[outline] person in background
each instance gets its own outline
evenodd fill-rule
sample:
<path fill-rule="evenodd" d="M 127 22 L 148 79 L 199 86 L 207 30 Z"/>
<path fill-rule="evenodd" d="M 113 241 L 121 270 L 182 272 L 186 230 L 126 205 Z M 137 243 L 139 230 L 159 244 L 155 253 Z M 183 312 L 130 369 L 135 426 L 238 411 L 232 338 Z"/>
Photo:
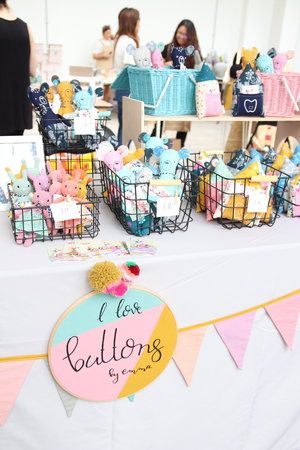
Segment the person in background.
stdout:
<path fill-rule="evenodd" d="M 201 51 L 197 35 L 196 29 L 193 22 L 187 19 L 183 19 L 178 25 L 175 31 L 172 41 L 168 44 L 167 44 L 162 52 L 163 57 L 166 65 L 172 65 L 171 54 L 172 45 L 176 46 L 185 47 L 190 45 L 194 46 L 195 50 L 198 50 L 201 60 L 203 59 L 201 53 Z M 176 138 L 181 140 L 181 146 L 183 147 L 185 143 L 187 132 L 185 131 L 177 131 Z M 189 56 L 186 61 L 186 68 L 193 69 L 195 65 L 195 61 L 194 56 Z M 152 131 L 155 135 L 156 130 Z"/>
<path fill-rule="evenodd" d="M 22 135 L 25 129 L 32 129 L 32 109 L 31 104 L 28 98 L 27 91 L 30 84 L 30 75 L 36 76 L 36 63 L 34 43 L 31 33 L 26 23 L 15 16 L 9 7 L 6 0 L 0 0 L 0 82 L 1 88 L 0 115 L 0 136 L 15 135 Z"/>
<path fill-rule="evenodd" d="M 110 101 L 110 82 L 108 82 L 110 77 L 110 73 L 113 65 L 113 58 L 114 38 L 111 29 L 110 25 L 105 25 L 102 29 L 102 38 L 97 40 L 94 46 L 93 54 L 93 58 L 95 61 L 96 68 L 100 71 L 104 78 L 103 82 L 104 90 L 104 95 L 103 97 L 105 101 Z"/>
<path fill-rule="evenodd" d="M 139 47 L 139 38 L 138 36 L 140 24 L 140 15 L 138 10 L 134 8 L 124 8 L 119 12 L 118 21 L 119 25 L 115 43 L 114 54 L 114 68 L 117 74 L 126 66 L 130 64 L 134 64 L 133 56 L 127 53 L 127 48 L 129 44 Z M 122 144 L 122 100 L 123 96 L 129 96 L 129 91 L 118 89 L 116 92 L 116 97 L 118 109 L 118 120 L 119 124 L 118 135 L 118 140 L 119 144 Z"/>

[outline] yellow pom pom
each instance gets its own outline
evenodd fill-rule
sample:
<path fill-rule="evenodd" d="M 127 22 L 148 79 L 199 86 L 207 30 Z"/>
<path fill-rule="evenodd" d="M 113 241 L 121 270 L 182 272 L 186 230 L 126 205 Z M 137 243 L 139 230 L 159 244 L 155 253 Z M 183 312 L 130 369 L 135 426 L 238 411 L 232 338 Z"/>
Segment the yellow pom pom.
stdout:
<path fill-rule="evenodd" d="M 106 261 L 107 262 L 98 263 L 93 266 L 90 270 L 88 274 L 88 279 L 91 287 L 97 292 L 103 292 L 107 286 L 113 284 L 117 284 L 120 280 L 122 276 L 121 270 L 112 262 Z"/>

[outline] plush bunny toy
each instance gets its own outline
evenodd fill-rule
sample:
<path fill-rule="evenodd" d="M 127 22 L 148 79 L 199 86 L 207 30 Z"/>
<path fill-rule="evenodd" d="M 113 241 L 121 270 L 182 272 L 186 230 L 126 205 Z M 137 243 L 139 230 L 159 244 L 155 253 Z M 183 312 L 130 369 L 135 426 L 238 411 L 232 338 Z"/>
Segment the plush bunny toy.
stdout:
<path fill-rule="evenodd" d="M 195 48 L 191 45 L 187 47 L 175 47 L 172 43 L 171 50 L 171 57 L 174 69 L 186 69 L 186 61 L 187 57 L 192 56 L 194 53 Z"/>
<path fill-rule="evenodd" d="M 25 170 L 22 171 L 22 178 L 17 178 L 8 167 L 6 170 L 10 179 L 11 179 L 11 183 L 13 195 L 13 203 L 17 205 L 19 205 L 22 203 L 30 202 L 30 194 L 31 194 L 33 190 L 31 184 L 28 179 L 27 176 L 27 171 Z"/>
<path fill-rule="evenodd" d="M 136 66 L 140 68 L 150 68 L 152 64 L 151 63 L 151 56 L 149 48 L 145 47 L 136 48 L 133 44 L 129 44 L 127 47 L 127 53 L 133 56 Z"/>

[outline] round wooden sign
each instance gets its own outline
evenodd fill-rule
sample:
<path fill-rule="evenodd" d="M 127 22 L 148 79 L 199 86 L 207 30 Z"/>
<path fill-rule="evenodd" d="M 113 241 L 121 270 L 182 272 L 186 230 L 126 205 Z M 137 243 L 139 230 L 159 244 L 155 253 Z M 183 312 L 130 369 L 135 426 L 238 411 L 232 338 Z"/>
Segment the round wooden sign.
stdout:
<path fill-rule="evenodd" d="M 48 350 L 49 365 L 53 376 L 59 385 L 65 390 L 75 396 L 84 399 L 94 401 L 108 401 L 131 395 L 149 384 L 164 370 L 172 356 L 176 345 L 177 331 L 176 321 L 170 309 L 156 294 L 140 288 L 130 288 L 123 298 L 92 292 L 75 302 L 59 319 L 51 335 Z"/>

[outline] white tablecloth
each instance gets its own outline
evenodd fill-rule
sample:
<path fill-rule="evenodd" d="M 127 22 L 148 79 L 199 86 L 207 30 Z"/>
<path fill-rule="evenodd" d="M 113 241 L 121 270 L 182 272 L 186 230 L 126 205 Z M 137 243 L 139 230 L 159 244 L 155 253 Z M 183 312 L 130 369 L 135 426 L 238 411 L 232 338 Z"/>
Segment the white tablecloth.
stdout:
<path fill-rule="evenodd" d="M 123 399 L 108 403 L 91 403 L 79 400 L 71 418 L 67 417 L 49 373 L 43 361 L 36 361 L 26 381 L 5 426 L 0 429 L 0 448 L 4 450 L 146 450 L 300 450 L 300 333 L 296 334 L 293 352 L 287 350 L 274 327 L 263 311 L 258 310 L 247 351 L 243 370 L 237 369 L 213 327 L 208 328 L 194 374 L 192 387 L 187 388 L 173 361 L 158 379 L 136 395 L 134 402 Z M 152 235 L 158 246 L 157 255 L 132 257 L 142 268 L 139 284 L 159 293 L 173 310 L 179 328 L 233 313 L 264 302 L 299 288 L 300 284 L 298 256 L 300 248 L 300 220 L 282 218 L 272 227 L 225 231 L 218 223 L 207 223 L 202 215 L 196 215 L 187 232 L 178 232 L 174 234 Z M 1 279 L 0 306 L 0 356 L 40 353 L 46 353 L 48 337 L 56 320 L 69 305 L 89 291 L 86 274 L 95 261 L 77 262 L 49 262 L 47 248 L 63 242 L 35 243 L 30 249 L 15 245 L 6 214 L 0 214 Z M 102 207 L 100 239 L 130 239 L 113 216 L 106 206 Z M 108 258 L 121 262 L 129 257 Z"/>

